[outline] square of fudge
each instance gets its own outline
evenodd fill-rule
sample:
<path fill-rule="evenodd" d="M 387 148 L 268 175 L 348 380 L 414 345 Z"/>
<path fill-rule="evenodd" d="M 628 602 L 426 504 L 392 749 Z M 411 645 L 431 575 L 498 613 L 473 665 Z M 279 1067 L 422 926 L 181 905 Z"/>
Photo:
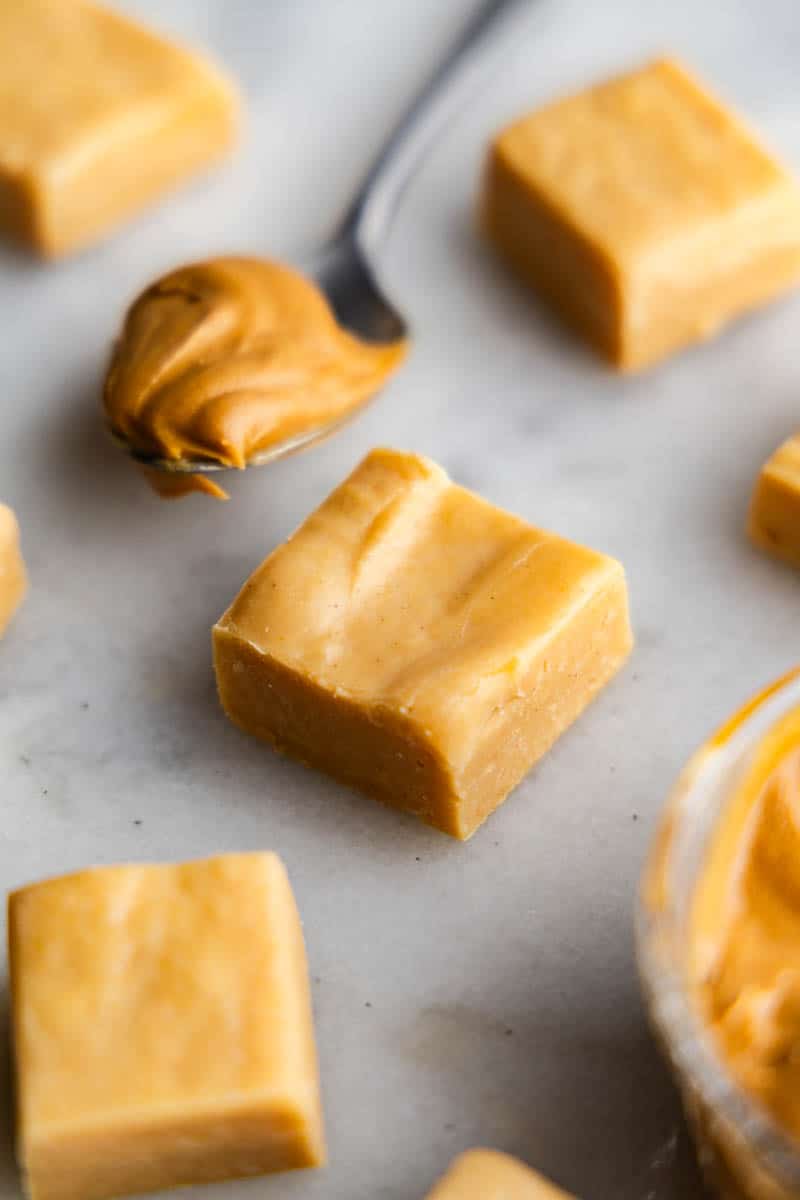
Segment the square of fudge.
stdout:
<path fill-rule="evenodd" d="M 756 545 L 800 568 L 800 435 L 795 435 L 784 443 L 763 466 L 754 489 L 749 516 L 749 533 Z"/>
<path fill-rule="evenodd" d="M 90 1200 L 321 1164 L 324 1148 L 310 998 L 301 925 L 286 872 L 276 855 L 229 854 L 177 865 L 132 865 L 94 868 L 24 887 L 10 895 L 8 916 L 13 1035 L 17 1081 L 19 1159 L 32 1200 Z"/>
<path fill-rule="evenodd" d="M 371 453 L 290 539 L 258 568 L 213 630 L 215 667 L 221 704 L 234 723 L 277 748 L 461 839 L 469 837 L 620 667 L 632 647 L 623 567 L 615 560 L 535 528 L 457 485 L 432 461 L 410 454 L 380 449 Z"/>
<path fill-rule="evenodd" d="M 464 1153 L 453 1162 L 445 1175 L 429 1194 L 427 1200 L 572 1200 L 567 1194 L 548 1182 L 520 1161 L 506 1154 L 488 1150 L 476 1149 Z"/>
<path fill-rule="evenodd" d="M 19 527 L 13 511 L 5 505 L 0 504 L 0 637 L 4 633 L 23 598 L 27 587 L 26 573 L 20 547 Z"/>
<path fill-rule="evenodd" d="M 605 357 L 622 369 L 640 369 L 690 343 L 709 337 L 728 321 L 794 285 L 800 276 L 800 191 L 795 180 L 740 121 L 678 63 L 666 58 L 551 104 L 511 124 L 496 137 L 489 154 L 482 199 L 484 223 L 489 236 L 509 264 Z"/>
<path fill-rule="evenodd" d="M 118 13 L 85 0 L 1 0 L 0 5 L 0 229 L 47 256 L 60 255 L 91 242 L 197 170 L 215 160 L 233 141 L 238 106 L 232 86 L 210 62 L 160 37 Z"/>

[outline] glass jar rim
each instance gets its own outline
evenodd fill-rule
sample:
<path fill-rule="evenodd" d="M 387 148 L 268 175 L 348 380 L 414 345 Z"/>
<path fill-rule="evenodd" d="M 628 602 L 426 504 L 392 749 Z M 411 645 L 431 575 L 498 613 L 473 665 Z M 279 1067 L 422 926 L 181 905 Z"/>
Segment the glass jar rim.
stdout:
<path fill-rule="evenodd" d="M 690 997 L 679 951 L 688 907 L 702 857 L 734 786 L 762 739 L 782 717 L 800 705 L 800 667 L 796 667 L 753 697 L 695 752 L 683 770 L 668 799 L 642 873 L 635 919 L 637 964 L 650 1015 L 673 1066 L 709 1110 L 733 1127 L 764 1165 L 785 1186 L 800 1190 L 800 1144 L 770 1114 L 739 1086 L 727 1069 Z"/>

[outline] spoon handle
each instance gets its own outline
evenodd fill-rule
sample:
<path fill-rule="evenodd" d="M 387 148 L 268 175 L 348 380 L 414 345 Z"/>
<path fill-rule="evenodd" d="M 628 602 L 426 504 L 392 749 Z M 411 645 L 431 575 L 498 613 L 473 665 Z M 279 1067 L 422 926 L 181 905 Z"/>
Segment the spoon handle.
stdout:
<path fill-rule="evenodd" d="M 501 47 L 488 36 L 510 11 L 529 4 L 531 0 L 483 0 L 459 36 L 385 142 L 340 225 L 334 240 L 353 238 L 368 259 L 387 233 L 405 189 L 420 161 L 444 127 L 466 101 L 475 87 L 490 76 L 492 67 L 499 65 Z M 484 42 L 493 41 L 492 54 Z"/>

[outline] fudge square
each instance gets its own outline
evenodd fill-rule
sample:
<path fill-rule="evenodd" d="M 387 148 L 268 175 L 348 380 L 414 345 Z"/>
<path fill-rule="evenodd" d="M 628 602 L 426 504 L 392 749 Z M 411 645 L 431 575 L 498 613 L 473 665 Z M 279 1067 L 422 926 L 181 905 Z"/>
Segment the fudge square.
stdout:
<path fill-rule="evenodd" d="M 800 435 L 795 435 L 783 444 L 762 468 L 754 490 L 749 517 L 749 533 L 756 545 L 800 568 Z"/>
<path fill-rule="evenodd" d="M 19 1158 L 32 1200 L 97 1200 L 137 1192 L 321 1164 L 324 1148 L 309 991 L 301 926 L 286 873 L 274 854 L 231 854 L 178 865 L 139 865 L 95 868 L 25 887 L 9 896 L 9 942 L 13 1031 L 17 1077 Z"/>
<path fill-rule="evenodd" d="M 567 1194 L 546 1181 L 539 1175 L 518 1160 L 506 1154 L 488 1150 L 472 1150 L 463 1154 L 454 1161 L 446 1174 L 429 1195 L 427 1200 L 572 1200 Z"/>
<path fill-rule="evenodd" d="M 221 154 L 234 138 L 238 105 L 231 85 L 211 64 L 90 0 L 0 0 L 0 229 L 45 255 L 60 255 L 92 241 Z"/>
<path fill-rule="evenodd" d="M 0 504 L 0 637 L 4 633 L 23 598 L 27 587 L 26 572 L 20 549 L 20 540 L 18 524 L 13 511 L 5 505 Z"/>
<path fill-rule="evenodd" d="M 730 319 L 789 288 L 800 278 L 800 191 L 791 175 L 765 150 L 743 124 L 676 62 L 666 59 L 558 101 L 515 122 L 497 136 L 490 150 L 483 189 L 483 215 L 488 234 L 507 261 L 607 358 L 622 369 L 639 369 L 694 341 L 708 337 Z"/>
<path fill-rule="evenodd" d="M 625 577 L 619 562 L 536 529 L 451 482 L 443 470 L 423 457 L 377 449 L 253 575 L 213 631 L 216 675 L 222 706 L 235 723 L 278 748 L 461 839 L 469 837 L 619 668 L 631 649 Z"/>

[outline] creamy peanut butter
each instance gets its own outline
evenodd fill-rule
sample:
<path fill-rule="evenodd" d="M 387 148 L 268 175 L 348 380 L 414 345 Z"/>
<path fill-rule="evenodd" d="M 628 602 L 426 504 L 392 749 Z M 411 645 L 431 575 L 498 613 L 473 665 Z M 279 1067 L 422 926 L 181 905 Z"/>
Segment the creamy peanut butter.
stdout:
<path fill-rule="evenodd" d="M 697 1004 L 732 1075 L 789 1133 L 800 1138 L 800 708 L 782 720 L 764 740 L 721 821 L 698 886 L 692 912 L 690 973 Z"/>
<path fill-rule="evenodd" d="M 230 499 L 228 493 L 205 473 L 176 471 L 172 472 L 148 467 L 139 464 L 140 471 L 157 495 L 164 499 L 178 499 L 195 492 L 204 493 L 220 500 Z"/>
<path fill-rule="evenodd" d="M 404 357 L 406 342 L 379 345 L 364 342 L 340 326 L 320 289 L 300 274 L 278 263 L 244 258 L 223 258 L 181 268 L 156 282 L 137 299 L 129 311 L 112 358 L 105 385 L 105 411 L 111 428 L 137 452 L 169 460 L 205 459 L 242 469 L 256 453 L 342 420 L 376 392 Z"/>

